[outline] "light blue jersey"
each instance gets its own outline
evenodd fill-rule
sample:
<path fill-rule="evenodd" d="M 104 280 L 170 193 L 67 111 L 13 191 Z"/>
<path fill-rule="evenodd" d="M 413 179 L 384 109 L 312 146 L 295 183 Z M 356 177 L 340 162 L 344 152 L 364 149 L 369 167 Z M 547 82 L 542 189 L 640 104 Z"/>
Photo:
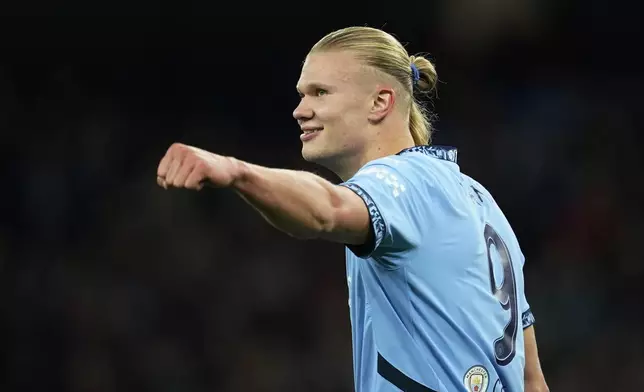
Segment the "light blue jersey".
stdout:
<path fill-rule="evenodd" d="M 520 392 L 524 390 L 524 345 L 523 330 L 534 322 L 524 291 L 523 267 L 524 258 L 513 230 L 490 194 L 479 183 L 461 173 L 456 161 L 456 150 L 442 147 L 419 146 L 368 163 L 352 178 L 343 184 L 361 197 L 369 208 L 373 233 L 371 240 L 362 247 L 347 247 L 347 277 L 353 341 L 355 388 L 357 392 L 416 391 Z"/>

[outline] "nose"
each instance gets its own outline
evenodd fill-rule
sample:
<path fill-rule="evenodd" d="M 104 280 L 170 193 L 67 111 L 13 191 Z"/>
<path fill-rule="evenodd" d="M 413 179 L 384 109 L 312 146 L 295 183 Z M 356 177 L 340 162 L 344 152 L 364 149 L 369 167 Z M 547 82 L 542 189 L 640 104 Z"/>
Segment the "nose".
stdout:
<path fill-rule="evenodd" d="M 306 100 L 307 99 L 303 98 L 295 109 L 293 113 L 293 117 L 300 123 L 309 120 L 313 118 L 314 114 L 313 110 L 306 104 Z"/>

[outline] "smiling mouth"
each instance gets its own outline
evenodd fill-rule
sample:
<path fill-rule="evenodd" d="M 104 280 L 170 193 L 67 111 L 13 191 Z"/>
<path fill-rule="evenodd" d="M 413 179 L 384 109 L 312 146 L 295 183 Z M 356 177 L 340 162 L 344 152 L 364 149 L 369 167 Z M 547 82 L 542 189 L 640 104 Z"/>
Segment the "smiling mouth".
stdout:
<path fill-rule="evenodd" d="M 302 129 L 302 131 L 304 134 L 316 132 L 320 131 L 324 128 L 321 127 L 320 128 L 316 128 Z"/>
<path fill-rule="evenodd" d="M 318 129 L 312 130 L 304 130 L 302 134 L 300 135 L 300 139 L 304 142 L 312 139 L 318 135 L 322 130 L 322 128 Z"/>

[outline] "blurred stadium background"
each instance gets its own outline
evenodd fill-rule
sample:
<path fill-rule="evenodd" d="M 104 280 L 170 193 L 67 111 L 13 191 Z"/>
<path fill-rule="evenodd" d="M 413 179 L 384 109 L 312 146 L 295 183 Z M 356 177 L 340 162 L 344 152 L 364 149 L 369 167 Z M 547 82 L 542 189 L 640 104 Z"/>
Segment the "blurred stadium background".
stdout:
<path fill-rule="evenodd" d="M 0 57 L 0 107 L 2 200 L 0 204 L 1 340 L 3 370 L 0 391 L 232 391 L 351 391 L 352 385 L 350 334 L 342 246 L 312 241 L 302 243 L 273 230 L 231 192 L 207 190 L 199 193 L 160 190 L 155 183 L 156 165 L 171 142 L 179 141 L 265 165 L 315 171 L 334 181 L 332 174 L 301 161 L 298 127 L 290 115 L 299 100 L 294 88 L 302 61 L 311 45 L 330 30 L 355 24 L 383 27 L 408 43 L 409 52 L 430 52 L 442 82 L 434 105 L 439 117 L 434 143 L 458 146 L 461 168 L 491 190 L 516 230 L 528 260 L 525 269 L 528 297 L 536 316 L 542 364 L 552 391 L 644 391 L 641 377 L 644 370 L 644 290 L 642 146 L 642 62 L 639 56 L 641 6 L 637 3 L 541 0 L 457 0 L 442 2 L 357 3 L 334 7 L 326 3 L 181 5 L 138 1 L 127 4 L 106 3 L 30 4 L 1 14 L 7 28 Z"/>

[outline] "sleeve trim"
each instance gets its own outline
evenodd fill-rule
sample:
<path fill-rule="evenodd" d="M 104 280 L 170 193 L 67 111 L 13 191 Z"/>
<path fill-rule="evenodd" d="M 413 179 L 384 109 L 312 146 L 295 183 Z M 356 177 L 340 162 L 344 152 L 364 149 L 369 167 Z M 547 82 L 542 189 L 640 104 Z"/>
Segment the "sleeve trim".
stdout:
<path fill-rule="evenodd" d="M 360 246 L 348 246 L 351 251 L 359 257 L 367 257 L 378 248 L 385 237 L 386 231 L 386 227 L 384 219 L 376 204 L 368 193 L 361 187 L 353 183 L 342 183 L 341 185 L 351 190 L 358 195 L 362 199 L 366 206 L 370 215 L 371 227 L 373 231 L 373 236 L 372 240 Z"/>
<path fill-rule="evenodd" d="M 522 313 L 522 321 L 523 329 L 525 329 L 531 326 L 535 323 L 535 318 L 531 310 L 532 309 L 529 309 Z"/>

